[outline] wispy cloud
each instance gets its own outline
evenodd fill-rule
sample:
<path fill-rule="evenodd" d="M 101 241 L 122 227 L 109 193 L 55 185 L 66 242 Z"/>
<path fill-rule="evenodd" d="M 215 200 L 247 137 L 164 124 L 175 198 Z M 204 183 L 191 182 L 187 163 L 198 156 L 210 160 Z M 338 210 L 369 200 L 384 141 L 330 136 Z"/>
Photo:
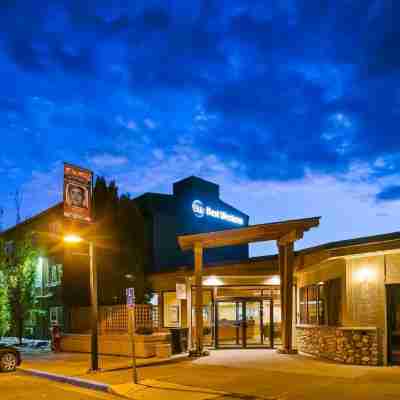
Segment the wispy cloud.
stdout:
<path fill-rule="evenodd" d="M 156 129 L 158 125 L 157 124 L 153 119 L 149 118 L 145 118 L 143 122 L 146 127 L 151 130 L 152 130 Z"/>
<path fill-rule="evenodd" d="M 119 167 L 125 165 L 129 162 L 128 158 L 124 156 L 115 155 L 107 153 L 101 153 L 103 154 L 99 154 L 89 157 L 88 159 L 89 163 L 95 167 L 96 168 L 103 169 L 109 167 Z"/>

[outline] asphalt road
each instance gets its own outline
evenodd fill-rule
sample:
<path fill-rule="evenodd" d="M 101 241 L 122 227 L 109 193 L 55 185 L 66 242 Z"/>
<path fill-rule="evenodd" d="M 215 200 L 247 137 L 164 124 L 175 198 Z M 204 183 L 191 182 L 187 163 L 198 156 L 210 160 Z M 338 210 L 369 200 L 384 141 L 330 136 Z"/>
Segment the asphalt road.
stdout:
<path fill-rule="evenodd" d="M 44 379 L 33 377 L 17 372 L 15 373 L 0 373 L 0 399 L 3 400 L 55 400 L 97 400 L 101 399 L 106 400 L 120 400 L 120 398 L 109 394 L 80 388 L 70 385 L 53 382 Z"/>

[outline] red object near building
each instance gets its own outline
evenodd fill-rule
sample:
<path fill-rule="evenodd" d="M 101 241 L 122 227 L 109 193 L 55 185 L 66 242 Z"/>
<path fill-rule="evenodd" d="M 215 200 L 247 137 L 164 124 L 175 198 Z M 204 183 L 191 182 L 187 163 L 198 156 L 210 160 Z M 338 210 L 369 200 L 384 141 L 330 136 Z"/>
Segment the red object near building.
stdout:
<path fill-rule="evenodd" d="M 61 330 L 59 325 L 56 324 L 51 327 L 51 334 L 52 346 L 51 344 L 52 351 L 56 352 L 60 352 L 61 350 Z"/>

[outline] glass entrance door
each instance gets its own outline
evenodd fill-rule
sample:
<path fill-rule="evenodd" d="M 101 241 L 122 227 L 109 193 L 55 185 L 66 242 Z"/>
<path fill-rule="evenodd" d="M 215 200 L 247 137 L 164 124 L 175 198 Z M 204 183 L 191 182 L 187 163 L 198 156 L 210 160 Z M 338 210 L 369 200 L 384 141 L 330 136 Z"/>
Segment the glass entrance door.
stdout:
<path fill-rule="evenodd" d="M 239 301 L 222 301 L 217 303 L 217 315 L 216 322 L 217 320 L 216 331 L 216 347 L 243 347 L 244 343 L 243 336 L 243 327 L 242 323 L 243 319 L 243 303 Z"/>
<path fill-rule="evenodd" d="M 400 285 L 396 284 L 387 286 L 388 322 L 388 332 L 389 362 L 392 364 L 400 365 Z"/>
<path fill-rule="evenodd" d="M 244 332 L 245 343 L 244 347 L 259 346 L 262 344 L 262 328 L 263 324 L 262 305 L 261 301 L 244 301 L 245 313 L 245 320 L 243 324 Z"/>
<path fill-rule="evenodd" d="M 268 299 L 241 299 L 235 300 L 229 300 L 218 301 L 216 305 L 216 323 L 215 330 L 216 334 L 215 341 L 216 347 L 273 347 L 273 309 L 272 300 Z"/>

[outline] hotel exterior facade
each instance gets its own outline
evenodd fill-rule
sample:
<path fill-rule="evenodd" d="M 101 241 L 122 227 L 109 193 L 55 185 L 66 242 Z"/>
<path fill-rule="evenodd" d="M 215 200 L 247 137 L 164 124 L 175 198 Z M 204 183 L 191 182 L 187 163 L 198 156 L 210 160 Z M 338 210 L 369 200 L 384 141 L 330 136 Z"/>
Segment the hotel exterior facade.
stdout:
<path fill-rule="evenodd" d="M 295 319 L 293 326 L 293 347 L 302 352 L 341 363 L 367 365 L 399 364 L 400 357 L 400 233 L 389 234 L 331 243 L 300 251 L 295 253 L 295 269 L 293 289 L 293 312 Z M 280 346 L 282 320 L 278 256 L 252 258 L 241 262 L 205 266 L 203 280 L 203 309 L 205 345 L 217 348 L 272 348 Z M 151 274 L 151 283 L 158 296 L 162 311 L 163 327 L 187 327 L 193 342 L 195 321 L 194 314 L 195 305 L 193 268 L 188 267 L 174 272 Z"/>
<path fill-rule="evenodd" d="M 256 226 L 248 226 L 249 216 L 221 200 L 218 185 L 195 177 L 190 177 L 174 184 L 172 194 L 147 193 L 133 200 L 139 207 L 146 221 L 146 243 L 151 261 L 147 268 L 148 279 L 154 292 L 152 303 L 157 306 L 160 329 L 166 331 L 179 328 L 187 332 L 189 348 L 195 347 L 200 335 L 204 348 L 258 348 L 262 349 L 285 348 L 348 364 L 381 365 L 400 363 L 400 232 L 331 243 L 298 251 L 293 251 L 293 245 L 307 230 L 318 226 L 319 218 L 281 222 Z M 39 330 L 36 326 L 37 335 L 45 336 L 49 325 L 56 320 L 68 333 L 68 314 L 72 307 L 88 305 L 88 278 L 86 262 L 69 256 L 67 250 L 58 248 L 49 259 L 41 259 L 38 293 L 42 303 L 48 314 Z M 62 205 L 58 205 L 1 234 L 9 242 L 17 230 L 63 231 Z M 122 299 L 124 291 L 130 284 L 121 280 L 117 272 L 105 279 L 100 300 L 103 305 L 109 305 L 112 298 Z M 277 240 L 277 254 L 263 257 L 249 257 L 248 242 L 267 240 Z M 201 240 L 201 253 L 196 245 L 196 240 Z M 186 245 L 191 239 L 193 247 Z"/>

